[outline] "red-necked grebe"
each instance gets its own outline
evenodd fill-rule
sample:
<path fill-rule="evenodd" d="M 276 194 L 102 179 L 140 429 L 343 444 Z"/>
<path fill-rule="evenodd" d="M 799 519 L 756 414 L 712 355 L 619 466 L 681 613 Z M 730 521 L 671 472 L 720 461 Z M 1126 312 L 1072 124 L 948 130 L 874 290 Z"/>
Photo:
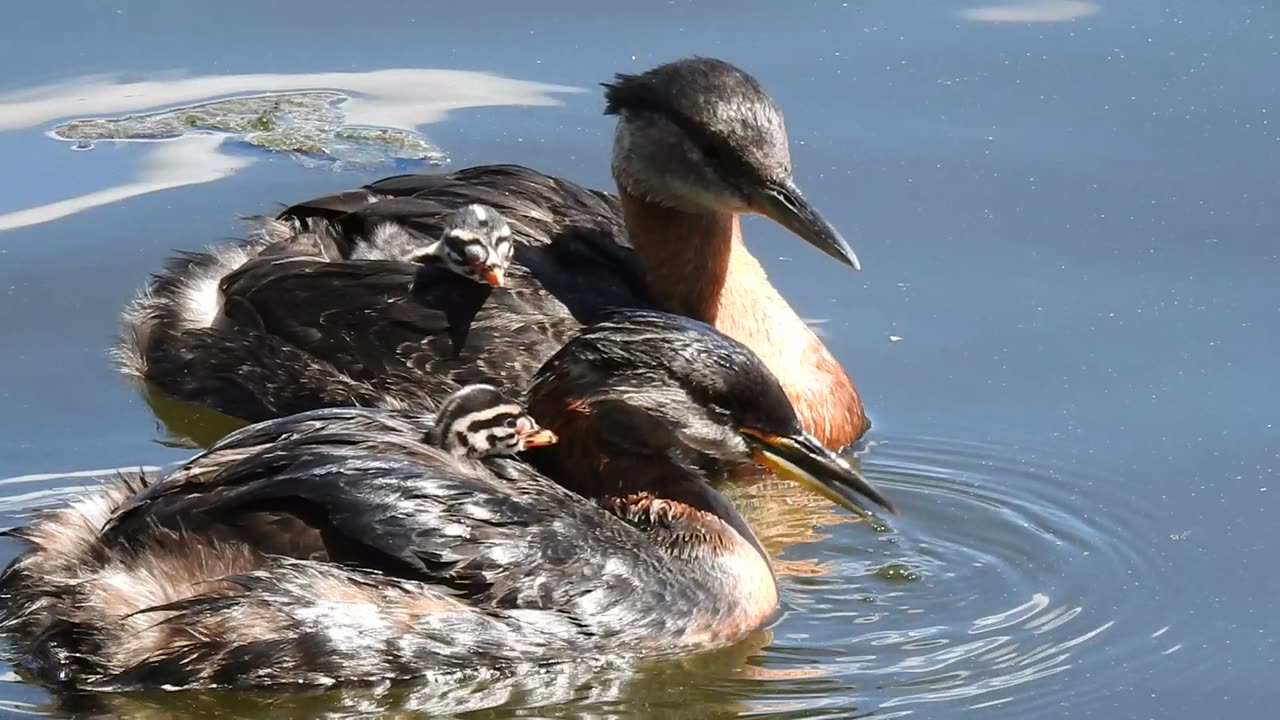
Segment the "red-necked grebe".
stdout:
<path fill-rule="evenodd" d="M 337 683 L 437 676 L 480 669 L 504 670 L 586 658 L 670 656 L 735 643 L 772 620 L 779 594 L 769 561 L 743 520 L 706 480 L 754 460 L 861 512 L 862 497 L 891 506 L 860 474 L 803 430 L 779 382 L 750 350 L 698 321 L 667 314 L 625 310 L 586 328 L 536 372 L 525 403 L 529 415 L 558 442 L 527 425 L 524 435 L 543 439 L 521 459 L 505 456 L 474 457 L 438 447 L 459 429 L 467 433 L 517 424 L 522 412 L 493 393 L 494 402 L 445 404 L 445 421 L 380 409 L 328 408 L 245 427 L 152 484 L 129 478 L 43 516 L 15 534 L 31 543 L 0 579 L 3 620 L 25 665 L 47 681 L 91 688 L 246 686 Z"/>
<path fill-rule="evenodd" d="M 171 395 L 251 422 L 323 406 L 354 404 L 426 411 L 462 383 L 484 381 L 514 392 L 524 391 L 532 372 L 582 326 L 607 308 L 656 308 L 705 321 L 753 349 L 780 380 L 806 428 L 830 447 L 845 446 L 860 437 L 868 426 L 857 392 L 838 362 L 780 295 L 742 242 L 738 218 L 741 213 L 761 213 L 840 261 L 856 266 L 856 258 L 838 232 L 803 198 L 794 181 L 782 114 L 755 78 L 719 59 L 697 58 L 668 63 L 637 75 L 620 75 L 605 88 L 606 113 L 617 116 L 612 158 L 617 198 L 516 165 L 481 166 L 450 173 L 399 176 L 289 207 L 254 241 L 174 258 L 126 313 L 124 339 L 114 353 L 125 371 Z M 509 220 L 515 250 L 504 288 L 473 287 L 453 275 L 391 263 L 355 264 L 332 260 L 379 256 L 361 250 L 393 234 L 434 242 L 449 212 L 469 203 L 484 203 Z"/>

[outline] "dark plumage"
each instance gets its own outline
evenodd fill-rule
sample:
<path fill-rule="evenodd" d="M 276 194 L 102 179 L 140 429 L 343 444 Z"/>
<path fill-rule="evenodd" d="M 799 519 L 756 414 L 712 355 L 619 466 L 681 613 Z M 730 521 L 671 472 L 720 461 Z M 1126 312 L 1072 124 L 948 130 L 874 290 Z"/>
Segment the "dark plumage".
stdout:
<path fill-rule="evenodd" d="M 448 393 L 469 382 L 492 382 L 506 392 L 521 393 L 534 369 L 604 308 L 645 305 L 643 285 L 625 256 L 630 251 L 609 238 L 621 228 L 594 226 L 594 222 L 611 219 L 607 204 L 596 194 L 516 166 L 490 166 L 445 175 L 396 178 L 369 186 L 369 197 L 345 196 L 344 202 L 368 206 L 330 220 L 328 207 L 298 206 L 285 211 L 286 238 L 273 243 L 264 238 L 221 251 L 183 256 L 171 263 L 126 315 L 126 334 L 116 356 L 125 370 L 149 381 L 167 393 L 252 422 L 324 406 L 355 405 L 428 411 Z M 481 199 L 508 219 L 517 245 L 504 289 L 471 282 L 444 268 L 383 260 L 346 261 L 358 243 L 384 222 L 395 222 L 425 237 L 439 237 L 453 202 Z M 222 296 L 198 319 L 192 288 L 204 284 Z M 324 239 L 318 256 L 281 252 L 312 236 Z M 372 203 L 373 193 L 410 191 L 414 186 L 427 197 L 392 197 Z M 542 203 L 554 198 L 557 216 L 548 219 Z M 561 229 L 556 217 L 576 218 L 579 224 Z M 253 260 L 255 249 L 265 246 L 270 252 Z"/>
<path fill-rule="evenodd" d="M 710 470 L 783 459 L 800 480 L 886 501 L 855 472 L 803 433 L 781 387 L 752 352 L 702 323 L 665 314 L 627 311 L 587 328 L 539 369 L 528 398 L 529 412 L 561 437 L 559 443 L 530 452 L 530 463 L 510 457 L 467 458 L 432 445 L 437 419 L 377 409 L 334 408 L 273 420 L 239 430 L 152 484 L 130 479 L 47 514 L 15 533 L 32 545 L 0 576 L 0 619 L 26 665 L 47 682 L 98 688 L 322 684 L 499 671 L 561 661 L 671 655 L 735 642 L 767 622 L 777 608 L 777 590 L 767 559 L 740 517 L 707 483 Z M 490 390 L 465 390 L 445 403 L 446 418 L 483 412 Z"/>
<path fill-rule="evenodd" d="M 805 423 L 826 441 L 842 445 L 859 436 L 866 424 L 856 393 L 830 354 L 773 289 L 736 237 L 737 212 L 765 213 L 809 242 L 848 263 L 854 258 L 838 232 L 805 203 L 793 184 L 782 116 L 759 84 L 745 72 L 721 61 L 697 58 L 666 64 L 638 76 L 620 75 L 606 93 L 608 112 L 619 116 L 612 163 L 623 200 L 515 165 L 482 166 L 439 175 L 404 175 L 290 206 L 251 241 L 175 259 L 126 312 L 123 337 L 113 354 L 126 373 L 151 383 L 169 395 L 254 421 L 318 407 L 348 404 L 429 411 L 447 393 L 469 382 L 490 382 L 510 393 L 524 390 L 532 372 L 582 326 L 614 308 L 663 309 L 710 322 L 752 347 L 781 380 Z M 477 202 L 498 212 L 509 224 L 515 253 L 501 289 L 470 282 L 438 267 L 398 262 L 441 237 L 456 209 Z"/>

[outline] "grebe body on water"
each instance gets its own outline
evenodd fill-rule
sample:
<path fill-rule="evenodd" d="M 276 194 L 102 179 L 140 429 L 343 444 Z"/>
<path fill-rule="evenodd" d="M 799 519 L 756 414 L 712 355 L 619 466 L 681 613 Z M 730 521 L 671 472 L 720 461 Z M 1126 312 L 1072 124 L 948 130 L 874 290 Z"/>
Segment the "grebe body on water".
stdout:
<path fill-rule="evenodd" d="M 862 498 L 891 507 L 854 469 L 803 430 L 779 382 L 750 350 L 699 321 L 658 313 L 626 310 L 586 328 L 536 371 L 522 411 L 490 387 L 445 403 L 441 418 L 365 408 L 327 408 L 245 427 L 153 483 L 127 477 L 13 532 L 31 545 L 0 577 L 1 618 L 26 667 L 47 682 L 85 688 L 310 685 L 440 676 L 483 669 L 501 671 L 592 658 L 629 659 L 675 655 L 735 643 L 769 622 L 778 606 L 778 589 L 768 559 L 745 522 L 707 482 L 718 474 L 752 462 L 765 464 L 862 513 Z M 498 428 L 511 429 L 525 444 L 493 440 L 448 443 Z M 518 459 L 509 452 L 537 444 Z"/>

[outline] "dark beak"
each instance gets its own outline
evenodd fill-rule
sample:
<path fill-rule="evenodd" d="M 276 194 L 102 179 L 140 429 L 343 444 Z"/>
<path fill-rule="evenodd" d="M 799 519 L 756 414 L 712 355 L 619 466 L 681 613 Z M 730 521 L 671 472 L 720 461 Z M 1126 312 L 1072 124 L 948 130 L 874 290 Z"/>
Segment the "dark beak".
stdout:
<path fill-rule="evenodd" d="M 783 436 L 744 427 L 738 430 L 753 447 L 753 458 L 776 472 L 780 477 L 795 480 L 815 491 L 837 504 L 863 517 L 872 514 L 863 504 L 865 498 L 896 514 L 896 510 L 890 501 L 845 460 L 807 434 Z"/>
<path fill-rule="evenodd" d="M 804 198 L 796 187 L 789 182 L 767 183 L 763 188 L 752 193 L 751 204 L 752 210 L 775 221 L 802 239 L 836 259 L 851 266 L 856 270 L 861 269 L 857 256 L 835 228 L 823 218 Z"/>

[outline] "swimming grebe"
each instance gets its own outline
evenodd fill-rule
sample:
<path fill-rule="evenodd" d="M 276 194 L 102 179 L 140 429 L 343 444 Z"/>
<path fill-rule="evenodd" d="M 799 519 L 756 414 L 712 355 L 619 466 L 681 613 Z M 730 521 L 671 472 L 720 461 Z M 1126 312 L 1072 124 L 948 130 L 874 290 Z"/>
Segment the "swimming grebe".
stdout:
<path fill-rule="evenodd" d="M 468 381 L 487 380 L 507 390 L 523 391 L 532 372 L 583 323 L 590 323 L 604 309 L 622 307 L 661 309 L 707 322 L 753 349 L 780 380 L 805 426 L 831 448 L 848 445 L 868 428 L 858 394 L 835 358 L 775 289 L 741 240 L 738 214 L 761 213 L 840 261 L 856 266 L 856 258 L 840 235 L 801 195 L 793 179 L 783 115 L 757 81 L 741 69 L 716 59 L 694 58 L 665 64 L 638 75 L 620 75 L 606 87 L 606 113 L 618 116 L 611 163 L 619 194 L 617 198 L 516 165 L 479 166 L 451 173 L 394 176 L 357 189 L 296 204 L 278 215 L 255 241 L 175 258 L 127 312 L 123 338 L 114 354 L 123 370 L 172 396 L 248 420 L 260 420 L 313 407 L 358 402 L 394 408 L 432 409 L 432 400 Z M 319 243 L 348 260 L 390 223 L 422 237 L 437 237 L 444 217 L 459 205 L 477 202 L 495 209 L 509 221 L 516 247 L 506 292 L 480 294 L 431 275 L 415 283 L 412 269 L 253 260 L 264 246 Z M 516 348 L 487 375 L 467 367 L 492 349 Z"/>
<path fill-rule="evenodd" d="M 528 411 L 560 440 L 527 453 L 528 462 L 510 457 L 460 458 L 429 443 L 432 419 L 379 409 L 328 408 L 246 427 L 146 488 L 133 478 L 46 515 L 16 533 L 31 545 L 0 578 L 3 618 L 27 667 L 49 682 L 102 689 L 316 684 L 443 676 L 459 671 L 502 670 L 583 659 L 670 656 L 735 643 L 769 622 L 777 611 L 778 589 L 768 559 L 739 515 L 706 481 L 715 474 L 756 460 L 862 513 L 860 497 L 891 507 L 856 471 L 802 429 L 780 384 L 750 350 L 698 321 L 659 313 L 627 311 L 586 328 L 537 372 L 528 394 Z"/>
<path fill-rule="evenodd" d="M 512 232 L 504 217 L 493 208 L 480 204 L 469 204 L 445 215 L 441 221 L 443 229 L 435 241 L 425 241 L 406 226 L 393 220 L 388 220 L 374 230 L 365 242 L 353 249 L 352 259 L 399 260 L 424 264 L 437 263 L 443 267 L 471 280 L 497 287 L 503 285 L 505 273 L 513 254 Z"/>

